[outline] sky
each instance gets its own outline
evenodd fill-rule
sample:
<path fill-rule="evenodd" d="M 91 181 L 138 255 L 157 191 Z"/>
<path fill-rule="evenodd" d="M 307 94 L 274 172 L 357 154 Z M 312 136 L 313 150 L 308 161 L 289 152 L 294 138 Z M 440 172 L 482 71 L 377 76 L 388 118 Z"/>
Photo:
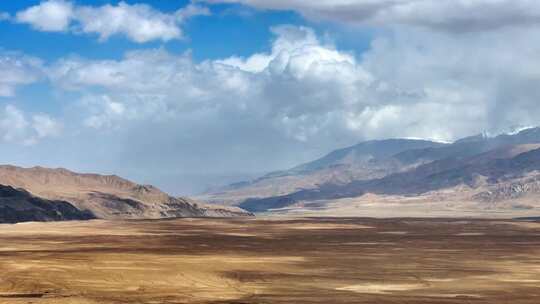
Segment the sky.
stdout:
<path fill-rule="evenodd" d="M 255 177 L 266 172 L 288 168 L 319 157 L 335 149 L 372 139 L 408 137 L 447 141 L 482 132 L 497 134 L 519 126 L 540 126 L 540 2 L 535 0 L 245 0 L 144 1 L 66 0 L 24 1 L 0 1 L 0 163 L 24 166 L 64 167 L 76 171 L 115 174 L 143 183 L 154 184 L 173 194 L 196 194 L 210 187 Z"/>

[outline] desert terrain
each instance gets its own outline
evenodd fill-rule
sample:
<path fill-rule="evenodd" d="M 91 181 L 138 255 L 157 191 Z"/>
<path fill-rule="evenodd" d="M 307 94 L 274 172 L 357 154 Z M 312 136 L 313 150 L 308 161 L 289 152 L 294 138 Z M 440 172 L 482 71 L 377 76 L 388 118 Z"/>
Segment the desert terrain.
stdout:
<path fill-rule="evenodd" d="M 381 218 L 396 217 L 440 218 L 454 218 L 467 217 L 497 219 L 517 218 L 540 214 L 540 204 L 535 196 L 521 197 L 517 200 L 475 202 L 468 199 L 471 191 L 461 189 L 458 187 L 435 193 L 428 193 L 411 197 L 399 195 L 384 195 L 368 194 L 358 197 L 326 200 L 303 201 L 281 208 L 272 209 L 260 214 L 265 216 L 312 217 L 356 217 L 354 216 Z"/>
<path fill-rule="evenodd" d="M 498 303 L 540 303 L 540 222 L 502 219 L 438 219 L 308 218 L 272 218 L 200 219 L 113 221 L 97 220 L 69 222 L 0 224 L 0 304 L 31 303 L 37 304 L 188 303 L 240 304 L 257 303 Z"/>

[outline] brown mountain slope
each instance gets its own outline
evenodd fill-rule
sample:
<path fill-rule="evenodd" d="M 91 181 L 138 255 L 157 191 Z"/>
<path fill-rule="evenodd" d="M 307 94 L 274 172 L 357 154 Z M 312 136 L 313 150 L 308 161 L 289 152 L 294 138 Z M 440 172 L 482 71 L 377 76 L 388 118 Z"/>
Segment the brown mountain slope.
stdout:
<path fill-rule="evenodd" d="M 0 184 L 7 185 L 17 188 L 22 188 L 36 196 L 47 199 L 68 201 L 80 210 L 87 210 L 93 213 L 97 218 L 112 219 L 164 218 L 173 217 L 235 216 L 249 214 L 240 209 L 225 208 L 203 205 L 189 199 L 172 197 L 151 185 L 140 185 L 114 175 L 82 174 L 63 169 L 52 169 L 40 167 L 27 168 L 5 165 L 0 167 Z"/>

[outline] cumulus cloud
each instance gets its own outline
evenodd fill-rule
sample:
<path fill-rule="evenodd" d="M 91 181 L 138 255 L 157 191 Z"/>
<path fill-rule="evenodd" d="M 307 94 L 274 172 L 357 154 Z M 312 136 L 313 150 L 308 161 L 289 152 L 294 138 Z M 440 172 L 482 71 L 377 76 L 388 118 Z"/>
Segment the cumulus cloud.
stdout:
<path fill-rule="evenodd" d="M 95 129 L 110 128 L 114 128 L 118 122 L 128 118 L 134 113 L 127 113 L 126 106 L 124 103 L 112 100 L 109 95 L 101 95 L 97 96 L 91 95 L 87 95 L 81 100 L 83 105 L 88 109 L 89 116 L 84 119 L 84 125 Z"/>
<path fill-rule="evenodd" d="M 312 19 L 321 19 L 363 25 L 378 25 L 399 24 L 416 25 L 429 28 L 455 32 L 460 32 L 490 30 L 511 26 L 520 26 L 540 23 L 540 2 L 532 0 L 467 0 L 463 1 L 451 0 L 324 0 L 318 1 L 286 0 L 205 0 L 209 3 L 239 3 L 261 9 L 284 10 L 292 10 Z"/>
<path fill-rule="evenodd" d="M 540 50 L 540 44 L 531 42 L 530 38 L 537 34 L 537 29 L 509 29 L 476 35 L 446 35 L 421 31 L 410 31 L 397 32 L 391 37 L 380 37 L 373 42 L 373 47 L 364 57 L 363 65 L 376 77 L 410 92 L 421 91 L 424 97 L 414 99 L 438 106 L 418 112 L 408 103 L 395 102 L 399 106 L 410 111 L 416 116 L 424 115 L 424 118 L 416 118 L 416 126 L 440 131 L 448 134 L 447 139 L 454 139 L 467 133 L 478 132 L 483 129 L 495 132 L 514 124 L 539 125 L 537 101 L 540 93 L 539 89 L 532 84 L 540 80 L 537 71 L 539 64 L 534 58 Z M 403 122 L 410 120 L 412 116 L 404 116 Z M 440 120 L 439 125 L 432 118 Z"/>
<path fill-rule="evenodd" d="M 182 21 L 196 16 L 207 16 L 211 15 L 211 14 L 210 10 L 206 7 L 190 3 L 185 7 L 180 9 L 175 12 L 175 16 L 177 17 L 178 21 Z"/>
<path fill-rule="evenodd" d="M 441 140 L 449 140 L 482 130 L 492 130 L 515 124 L 534 124 L 537 116 L 536 97 L 540 95 L 535 85 L 540 67 L 535 55 L 540 51 L 540 46 L 527 39 L 535 32 L 511 29 L 484 35 L 446 35 L 418 30 L 397 31 L 374 40 L 370 49 L 361 58 L 322 42 L 310 27 L 280 26 L 272 29 L 275 38 L 269 51 L 245 57 L 236 56 L 195 63 L 189 54 L 172 54 L 162 49 L 128 52 L 122 60 L 91 60 L 72 58 L 60 60 L 48 70 L 52 82 L 64 89 L 83 93 L 80 104 L 88 115 L 81 119 L 87 128 L 117 130 L 147 123 L 180 130 L 199 128 L 200 134 L 211 142 L 223 126 L 238 124 L 238 135 L 243 143 L 248 143 L 258 135 L 240 129 L 247 128 L 275 135 L 275 141 L 293 141 L 303 145 L 336 146 L 336 140 L 351 143 L 355 140 L 386 137 L 420 137 Z M 511 108 L 508 100 L 521 106 Z M 501 37 L 512 37 L 510 43 Z M 516 57 L 516 46 L 521 55 Z"/>
<path fill-rule="evenodd" d="M 16 87 L 37 81 L 42 73 L 42 61 L 33 57 L 27 56 L 12 52 L 4 52 L 0 51 L 0 97 L 11 97 L 15 95 Z"/>
<path fill-rule="evenodd" d="M 59 61 L 50 73 L 52 80 L 63 88 L 73 90 L 105 88 L 108 92 L 106 96 L 99 96 L 93 104 L 86 98 L 85 104 L 100 105 L 102 114 L 94 113 L 89 121 L 92 126 L 109 126 L 111 121 L 119 122 L 123 119 L 172 119 L 192 113 L 219 115 L 236 114 L 256 117 L 279 132 L 297 139 L 306 140 L 310 137 L 318 135 L 316 130 L 323 127 L 323 123 L 342 123 L 328 117 L 335 110 L 344 111 L 358 107 L 366 101 L 359 100 L 372 81 L 371 77 L 356 61 L 353 55 L 336 50 L 333 46 L 322 44 L 311 29 L 302 27 L 283 26 L 272 29 L 276 37 L 271 52 L 256 54 L 248 58 L 233 57 L 220 60 L 195 63 L 188 54 L 174 55 L 162 50 L 129 52 L 122 61 L 92 61 L 76 58 Z"/>
<path fill-rule="evenodd" d="M 60 135 L 62 130 L 62 125 L 57 121 L 49 116 L 45 114 L 36 114 L 32 116 L 32 128 L 35 133 L 35 139 L 37 140 L 49 137 L 55 137 Z"/>
<path fill-rule="evenodd" d="M 199 15 L 206 15 L 210 13 L 208 9 L 197 5 L 191 4 L 172 13 L 164 13 L 154 9 L 150 6 L 145 4 L 128 4 L 122 1 L 115 5 L 108 4 L 101 6 L 91 6 L 77 5 L 67 0 L 48 0 L 17 13 L 16 22 L 26 23 L 39 30 L 55 32 L 68 31 L 87 34 L 97 34 L 100 40 L 105 40 L 114 35 L 124 35 L 133 41 L 140 43 L 156 40 L 168 41 L 174 39 L 179 39 L 183 36 L 181 25 L 187 18 Z"/>
<path fill-rule="evenodd" d="M 16 15 L 16 21 L 23 23 L 27 23 L 38 30 L 47 31 L 66 31 L 73 16 L 73 5 L 69 2 L 61 0 L 51 0 L 49 1 L 43 2 L 38 5 L 30 7 L 23 11 L 18 12 Z"/>
<path fill-rule="evenodd" d="M 22 112 L 15 107 L 11 105 L 6 105 L 0 112 L 0 132 L 2 140 L 6 142 L 12 142 L 16 140 L 25 139 L 25 134 L 28 127 L 28 122 Z"/>
<path fill-rule="evenodd" d="M 4 142 L 21 144 L 26 145 L 31 145 L 35 144 L 40 140 L 49 137 L 54 137 L 59 135 L 61 131 L 61 124 L 54 119 L 45 114 L 36 114 L 29 116 L 13 105 L 9 104 L 0 109 L 0 137 Z"/>

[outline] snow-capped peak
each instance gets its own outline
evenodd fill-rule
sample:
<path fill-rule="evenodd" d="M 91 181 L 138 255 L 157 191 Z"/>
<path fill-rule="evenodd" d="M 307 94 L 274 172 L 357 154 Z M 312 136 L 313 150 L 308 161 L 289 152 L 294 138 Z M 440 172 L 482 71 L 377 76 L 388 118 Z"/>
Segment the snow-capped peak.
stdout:
<path fill-rule="evenodd" d="M 536 126 L 513 126 L 509 128 L 511 130 L 503 134 L 510 135 L 515 135 L 525 130 L 536 128 Z"/>

